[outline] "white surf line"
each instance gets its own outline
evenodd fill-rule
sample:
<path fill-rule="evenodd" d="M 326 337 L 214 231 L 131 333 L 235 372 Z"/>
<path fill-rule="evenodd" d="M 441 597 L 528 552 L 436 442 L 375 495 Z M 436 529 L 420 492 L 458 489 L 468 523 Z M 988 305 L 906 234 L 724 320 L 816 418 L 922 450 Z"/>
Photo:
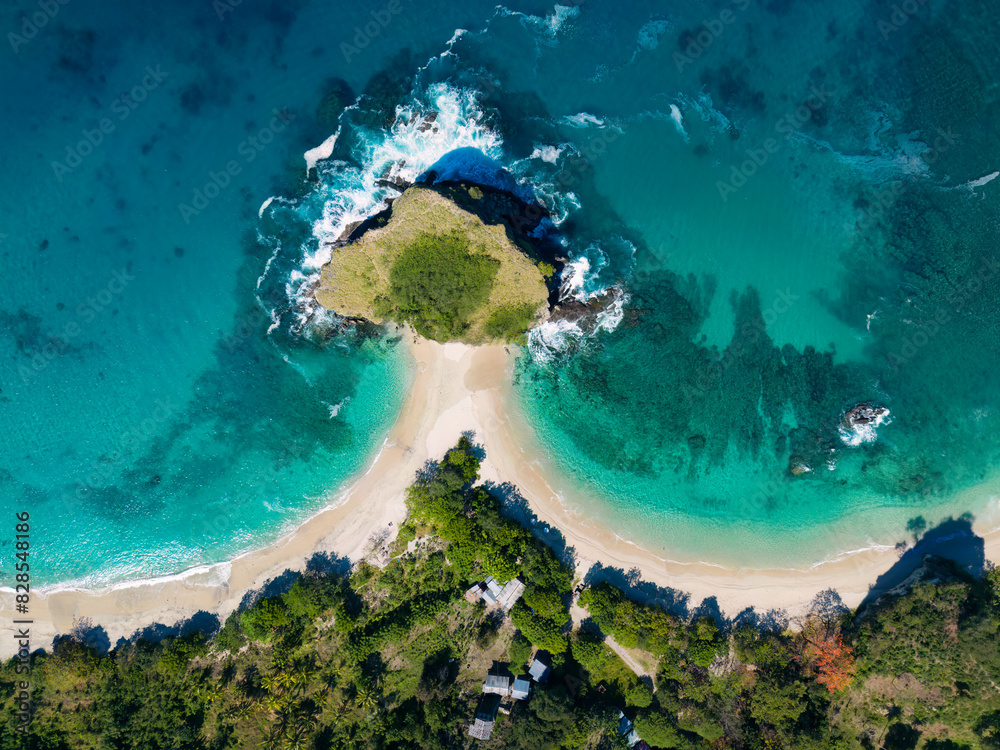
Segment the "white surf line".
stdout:
<path fill-rule="evenodd" d="M 985 186 L 1000 176 L 1000 171 L 995 171 L 977 179 L 958 186 L 954 189 L 968 189 L 971 193 L 975 193 L 976 188 Z"/>

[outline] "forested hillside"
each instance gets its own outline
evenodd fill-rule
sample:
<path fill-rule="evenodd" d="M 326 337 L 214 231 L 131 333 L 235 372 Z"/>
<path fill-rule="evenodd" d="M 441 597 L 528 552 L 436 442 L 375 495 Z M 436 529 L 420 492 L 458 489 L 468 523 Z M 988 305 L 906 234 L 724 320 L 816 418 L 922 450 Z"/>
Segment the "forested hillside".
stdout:
<path fill-rule="evenodd" d="M 618 729 L 621 708 L 648 746 L 663 748 L 903 749 L 951 750 L 1000 748 L 1000 575 L 994 570 L 982 581 L 971 580 L 943 561 L 932 560 L 909 590 L 834 621 L 812 620 L 799 632 L 771 632 L 699 618 L 684 622 L 658 607 L 637 602 L 607 583 L 587 587 L 577 601 L 586 613 L 570 622 L 575 573 L 525 527 L 504 516 L 500 501 L 476 483 L 479 465 L 474 446 L 463 438 L 430 475 L 418 479 L 407 496 L 410 516 L 392 545 L 390 562 L 381 569 L 362 562 L 348 575 L 306 572 L 283 594 L 259 600 L 229 618 L 220 632 L 128 643 L 102 655 L 73 637 L 32 658 L 32 718 L 27 735 L 18 732 L 15 661 L 0 668 L 0 749 L 127 748 L 350 748 L 388 750 L 408 748 L 626 748 Z M 489 741 L 468 736 L 488 671 L 521 675 L 537 647 L 551 653 L 552 675 L 498 719 Z M 465 596 L 471 584 L 488 576 L 504 582 L 519 575 L 528 585 L 510 613 Z M 620 654 L 651 676 L 639 676 Z"/>

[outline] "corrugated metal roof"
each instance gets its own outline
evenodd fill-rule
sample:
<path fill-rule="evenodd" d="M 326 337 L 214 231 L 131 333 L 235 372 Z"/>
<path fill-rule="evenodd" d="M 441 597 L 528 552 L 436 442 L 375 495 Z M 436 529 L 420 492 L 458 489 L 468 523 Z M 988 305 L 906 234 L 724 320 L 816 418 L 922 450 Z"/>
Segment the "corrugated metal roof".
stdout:
<path fill-rule="evenodd" d="M 472 737 L 482 740 L 487 740 L 490 738 L 494 725 L 494 721 L 484 721 L 477 718 L 474 723 L 470 728 L 469 733 Z"/>
<path fill-rule="evenodd" d="M 632 729 L 632 722 L 622 713 L 620 717 L 618 728 L 618 733 L 623 736 L 627 735 Z"/>
<path fill-rule="evenodd" d="M 483 688 L 483 692 L 499 692 L 506 695 L 510 688 L 510 678 L 506 676 L 494 675 L 488 675 L 484 681 Z"/>
<path fill-rule="evenodd" d="M 512 697 L 519 699 L 523 699 L 528 697 L 530 693 L 530 681 L 519 678 L 514 681 L 511 690 Z"/>
<path fill-rule="evenodd" d="M 529 672 L 534 679 L 540 682 L 544 680 L 549 671 L 549 667 L 536 658 L 529 668 Z"/>
<path fill-rule="evenodd" d="M 507 608 L 511 608 L 515 602 L 519 599 L 523 592 L 525 584 L 516 578 L 507 583 L 497 598 L 500 603 Z"/>

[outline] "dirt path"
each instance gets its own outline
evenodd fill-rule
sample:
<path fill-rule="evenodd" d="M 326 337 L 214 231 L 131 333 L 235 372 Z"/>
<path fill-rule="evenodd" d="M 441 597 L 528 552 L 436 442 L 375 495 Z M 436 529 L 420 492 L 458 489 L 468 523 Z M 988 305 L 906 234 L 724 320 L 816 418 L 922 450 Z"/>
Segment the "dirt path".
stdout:
<path fill-rule="evenodd" d="M 646 677 L 650 678 L 655 693 L 655 671 L 647 671 L 629 652 L 629 651 L 616 642 L 611 636 L 606 636 L 605 643 L 622 658 L 626 665 L 640 677 Z"/>
<path fill-rule="evenodd" d="M 619 655 L 628 667 L 640 677 L 649 677 L 652 681 L 655 692 L 655 671 L 648 670 L 634 658 L 628 650 L 620 645 L 610 636 L 606 636 L 604 641 L 606 645 Z M 590 614 L 575 602 L 570 607 L 572 627 L 575 630 L 579 628 L 583 622 Z"/>

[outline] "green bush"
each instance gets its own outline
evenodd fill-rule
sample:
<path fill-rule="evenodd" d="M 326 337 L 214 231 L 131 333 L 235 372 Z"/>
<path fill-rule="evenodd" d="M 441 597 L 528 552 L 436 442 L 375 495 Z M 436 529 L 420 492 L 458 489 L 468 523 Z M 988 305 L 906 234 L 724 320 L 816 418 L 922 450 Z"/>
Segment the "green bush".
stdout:
<path fill-rule="evenodd" d="M 474 447 L 469 437 L 461 436 L 455 448 L 450 449 L 446 454 L 440 465 L 440 470 L 445 473 L 452 472 L 465 483 L 473 483 L 478 476 L 480 461 L 474 451 Z"/>
<path fill-rule="evenodd" d="M 568 614 L 560 596 L 553 589 L 543 588 L 529 583 L 524 593 L 523 598 L 526 604 L 532 609 L 536 616 L 547 618 L 564 625 L 569 619 Z"/>
<path fill-rule="evenodd" d="M 281 597 L 271 597 L 256 603 L 252 608 L 241 615 L 240 622 L 243 630 L 250 639 L 263 642 L 267 642 L 277 633 L 292 624 L 292 617 Z"/>
<path fill-rule="evenodd" d="M 651 746 L 661 748 L 673 748 L 680 745 L 681 738 L 676 726 L 669 718 L 654 710 L 646 710 L 639 713 L 634 722 L 634 727 L 637 734 Z"/>
<path fill-rule="evenodd" d="M 208 651 L 204 636 L 197 632 L 179 638 L 164 641 L 164 650 L 160 658 L 158 667 L 160 671 L 167 675 L 176 677 L 186 669 L 191 659 L 202 656 Z"/>
<path fill-rule="evenodd" d="M 519 601 L 511 611 L 511 619 L 514 625 L 535 645 L 554 654 L 564 653 L 567 649 L 566 639 L 561 632 L 561 625 L 547 619 L 534 616 L 523 602 Z"/>
<path fill-rule="evenodd" d="M 572 646 L 572 653 L 577 662 L 591 673 L 601 673 L 607 663 L 609 650 L 600 639 L 588 633 L 580 632 Z"/>
<path fill-rule="evenodd" d="M 690 644 L 687 650 L 687 654 L 693 663 L 701 667 L 707 667 L 713 662 L 717 655 L 718 651 L 718 647 L 716 643 L 712 641 L 696 640 Z"/>
<path fill-rule="evenodd" d="M 235 653 L 246 643 L 246 637 L 241 625 L 241 615 L 237 612 L 233 612 L 227 619 L 225 625 L 215 637 L 214 643 L 218 648 Z"/>
<path fill-rule="evenodd" d="M 516 306 L 504 306 L 494 311 L 484 324 L 484 331 L 489 338 L 507 341 L 511 341 L 522 335 L 530 328 L 534 321 L 536 309 L 529 303 Z"/>
<path fill-rule="evenodd" d="M 517 576 L 520 571 L 516 558 L 509 554 L 506 550 L 500 549 L 494 549 L 486 552 L 483 561 L 483 566 L 484 570 L 487 574 L 493 576 L 499 583 L 504 584 Z"/>
<path fill-rule="evenodd" d="M 408 247 L 402 251 L 390 270 L 389 298 L 402 320 L 408 321 L 421 336 L 440 341 L 447 341 L 462 338 L 468 330 L 472 316 L 487 302 L 496 275 L 500 267 L 500 261 L 485 254 L 473 254 L 468 239 L 457 234 L 441 235 L 422 234 Z"/>
<path fill-rule="evenodd" d="M 717 719 L 698 706 L 688 705 L 678 714 L 678 727 L 682 730 L 697 734 L 710 743 L 714 743 L 724 736 L 724 732 Z"/>
<path fill-rule="evenodd" d="M 532 652 L 532 644 L 522 633 L 518 632 L 514 636 L 508 650 L 508 654 L 512 667 L 515 672 L 519 669 L 525 667 Z"/>
<path fill-rule="evenodd" d="M 312 620 L 318 617 L 323 610 L 323 603 L 321 593 L 313 583 L 307 579 L 300 578 L 282 598 L 291 617 L 307 620 Z"/>
<path fill-rule="evenodd" d="M 988 571 L 985 580 L 990 595 L 992 606 L 1000 612 L 1000 567 Z"/>
<path fill-rule="evenodd" d="M 640 708 L 648 707 L 653 702 L 653 692 L 644 682 L 638 681 L 635 685 L 628 690 L 625 697 L 628 705 Z"/>
<path fill-rule="evenodd" d="M 754 688 L 751 705 L 751 713 L 758 722 L 776 727 L 791 727 L 807 708 L 805 684 L 801 682 L 780 685 L 770 681 L 761 681 Z"/>

